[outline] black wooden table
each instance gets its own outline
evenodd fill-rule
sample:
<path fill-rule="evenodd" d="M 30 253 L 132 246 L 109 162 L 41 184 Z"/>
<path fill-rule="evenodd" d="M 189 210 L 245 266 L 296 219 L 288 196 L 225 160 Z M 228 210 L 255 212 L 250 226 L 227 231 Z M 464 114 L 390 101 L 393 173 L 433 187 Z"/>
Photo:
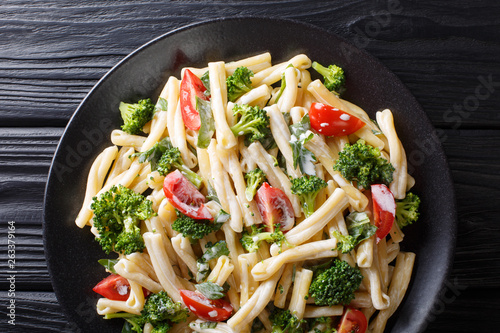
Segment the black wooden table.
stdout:
<path fill-rule="evenodd" d="M 378 58 L 402 80 L 416 97 L 441 135 L 455 184 L 458 208 L 458 240 L 453 268 L 428 327 L 428 332 L 498 332 L 500 321 L 500 121 L 500 3 L 496 1 L 397 1 L 311 1 L 299 0 L 277 1 L 67 1 L 2 0 L 0 9 L 0 332 L 50 332 L 71 331 L 53 292 L 44 256 L 42 237 L 43 195 L 47 174 L 55 148 L 67 122 L 79 103 L 95 83 L 118 61 L 151 38 L 187 24 L 213 18 L 252 15 L 291 18 L 317 25 L 346 38 Z M 15 281 L 8 272 L 8 225 L 15 225 Z M 9 302 L 15 300 L 15 326 L 9 325 Z"/>

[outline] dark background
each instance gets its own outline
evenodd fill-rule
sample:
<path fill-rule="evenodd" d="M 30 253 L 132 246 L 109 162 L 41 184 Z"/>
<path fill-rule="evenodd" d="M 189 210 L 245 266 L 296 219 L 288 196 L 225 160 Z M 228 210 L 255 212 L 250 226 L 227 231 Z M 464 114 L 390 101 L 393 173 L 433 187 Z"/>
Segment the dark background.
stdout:
<path fill-rule="evenodd" d="M 53 293 L 43 251 L 42 228 L 43 192 L 50 163 L 58 141 L 71 115 L 89 90 L 109 69 L 129 53 L 152 38 L 187 24 L 213 18 L 251 15 L 290 18 L 318 26 L 340 35 L 375 56 L 403 81 L 421 104 L 440 134 L 455 184 L 458 212 L 458 240 L 453 268 L 426 332 L 497 332 L 500 322 L 500 225 L 500 2 L 496 1 L 247 1 L 7 1 L 3 0 L 0 7 L 0 332 L 58 332 L 71 330 Z M 7 226 L 7 221 L 16 221 L 16 326 L 8 325 Z"/>

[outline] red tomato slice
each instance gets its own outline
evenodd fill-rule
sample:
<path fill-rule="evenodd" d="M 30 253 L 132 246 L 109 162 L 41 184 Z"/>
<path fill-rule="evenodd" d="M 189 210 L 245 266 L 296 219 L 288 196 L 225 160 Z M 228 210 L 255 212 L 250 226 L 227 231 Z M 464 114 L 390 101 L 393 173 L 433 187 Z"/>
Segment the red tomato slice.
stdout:
<path fill-rule="evenodd" d="M 387 236 L 391 229 L 394 222 L 396 211 L 396 205 L 394 197 L 392 193 L 389 188 L 385 185 L 381 184 L 371 185 L 371 191 L 373 204 L 373 208 L 374 224 L 378 228 L 376 232 L 377 239 L 377 243 L 382 239 Z"/>
<path fill-rule="evenodd" d="M 367 320 L 364 314 L 360 311 L 356 309 L 350 308 L 346 308 L 346 309 L 341 319 L 338 330 L 338 333 L 365 333 L 368 325 Z"/>
<path fill-rule="evenodd" d="M 214 322 L 218 322 L 226 320 L 231 316 L 233 309 L 230 303 L 224 299 L 210 300 L 202 294 L 198 292 L 186 290 L 180 290 L 180 294 L 182 299 L 184 303 L 194 314 L 200 318 L 205 320 Z"/>
<path fill-rule="evenodd" d="M 125 301 L 128 299 L 130 292 L 130 286 L 128 280 L 116 274 L 112 274 L 107 277 L 98 283 L 93 289 L 93 291 L 110 300 Z"/>
<path fill-rule="evenodd" d="M 180 105 L 183 121 L 186 127 L 196 131 L 200 129 L 201 123 L 200 117 L 196 107 L 196 96 L 203 100 L 210 100 L 204 93 L 206 89 L 200 78 L 193 74 L 190 70 L 186 69 L 180 86 Z"/>
<path fill-rule="evenodd" d="M 340 136 L 349 135 L 355 132 L 364 126 L 365 124 L 362 120 L 339 109 L 325 104 L 313 102 L 311 105 L 309 113 L 311 127 L 319 133 L 328 136 Z"/>
<path fill-rule="evenodd" d="M 178 170 L 175 170 L 167 175 L 164 180 L 163 189 L 166 197 L 172 205 L 184 214 L 194 219 L 206 219 L 213 220 L 213 217 L 204 205 L 205 200 L 205 196 L 199 192 L 197 188 Z"/>
<path fill-rule="evenodd" d="M 290 230 L 294 224 L 294 214 L 292 205 L 289 199 L 284 192 L 277 188 L 272 187 L 266 182 L 264 182 L 257 192 L 255 198 L 259 211 L 266 226 L 266 231 L 274 232 L 274 224 L 280 224 L 280 230 L 285 231 Z"/>

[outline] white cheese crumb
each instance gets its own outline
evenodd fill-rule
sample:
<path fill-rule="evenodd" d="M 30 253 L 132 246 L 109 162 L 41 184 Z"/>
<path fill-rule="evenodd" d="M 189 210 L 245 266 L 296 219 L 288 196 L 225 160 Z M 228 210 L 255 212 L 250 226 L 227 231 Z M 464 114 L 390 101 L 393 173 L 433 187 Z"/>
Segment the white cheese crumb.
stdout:
<path fill-rule="evenodd" d="M 216 317 L 218 314 L 219 313 L 215 310 L 212 311 L 207 314 L 212 318 Z"/>
<path fill-rule="evenodd" d="M 321 123 L 320 126 L 322 127 L 326 127 L 330 124 L 328 123 Z"/>
<path fill-rule="evenodd" d="M 350 115 L 344 113 L 344 115 L 343 113 L 340 117 L 341 120 L 348 121 L 350 119 Z"/>
<path fill-rule="evenodd" d="M 117 284 L 117 290 L 120 295 L 126 295 L 128 292 L 128 286 L 126 285 L 120 285 L 118 286 Z"/>

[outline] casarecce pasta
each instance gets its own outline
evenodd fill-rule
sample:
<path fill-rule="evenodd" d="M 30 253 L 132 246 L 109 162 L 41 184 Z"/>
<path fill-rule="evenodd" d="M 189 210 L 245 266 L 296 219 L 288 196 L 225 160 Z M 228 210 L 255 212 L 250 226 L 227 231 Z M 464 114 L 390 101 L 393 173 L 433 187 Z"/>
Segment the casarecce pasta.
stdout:
<path fill-rule="evenodd" d="M 159 322 L 144 320 L 136 327 L 129 323 L 142 316 L 150 295 L 165 292 L 170 299 L 187 309 L 182 322 L 166 318 L 171 332 L 248 332 L 253 331 L 270 332 L 279 323 L 276 313 L 284 314 L 305 331 L 326 332 L 327 324 L 342 331 L 349 310 L 364 318 L 367 324 L 357 323 L 361 331 L 383 332 L 388 320 L 402 301 L 409 284 L 415 259 L 414 253 L 400 251 L 399 243 L 403 240 L 402 226 L 395 221 L 397 201 L 405 199 L 415 180 L 407 173 L 405 152 L 394 125 L 394 116 L 389 109 L 377 112 L 374 122 L 362 108 L 342 99 L 320 79 L 311 80 L 311 59 L 303 53 L 273 66 L 269 52 L 233 62 L 209 62 L 206 68 L 184 68 L 180 79 L 172 76 L 167 81 L 158 99 L 154 112 L 140 133 L 129 133 L 117 128 L 111 134 L 112 145 L 96 157 L 88 176 L 86 195 L 76 222 L 78 227 L 89 226 L 101 244 L 115 225 L 103 227 L 103 216 L 92 204 L 114 189 L 127 188 L 142 196 L 152 209 L 149 215 L 139 221 L 141 247 L 129 254 L 126 250 L 116 251 L 117 244 L 109 245 L 117 254 L 116 260 L 106 260 L 106 269 L 120 280 L 119 296 L 108 293 L 97 302 L 97 312 L 110 318 L 122 317 L 138 331 L 151 332 Z M 376 152 L 378 163 L 387 166 L 389 171 L 367 184 L 338 165 L 349 147 Z M 324 301 L 318 276 L 333 272 L 338 262 L 346 263 L 357 281 L 348 295 L 343 295 L 345 281 L 334 287 L 341 301 Z M 162 166 L 164 156 L 173 149 L 179 154 L 174 167 L 167 170 Z M 250 113 L 259 119 L 254 127 L 240 124 Z M 304 194 L 303 183 L 314 180 L 318 186 L 315 190 Z M 246 86 L 234 86 L 235 75 L 247 75 Z M 218 292 L 218 298 L 199 289 L 202 283 Z M 199 302 L 204 303 L 213 311 L 202 310 Z M 188 177 L 199 178 L 198 184 Z"/>

